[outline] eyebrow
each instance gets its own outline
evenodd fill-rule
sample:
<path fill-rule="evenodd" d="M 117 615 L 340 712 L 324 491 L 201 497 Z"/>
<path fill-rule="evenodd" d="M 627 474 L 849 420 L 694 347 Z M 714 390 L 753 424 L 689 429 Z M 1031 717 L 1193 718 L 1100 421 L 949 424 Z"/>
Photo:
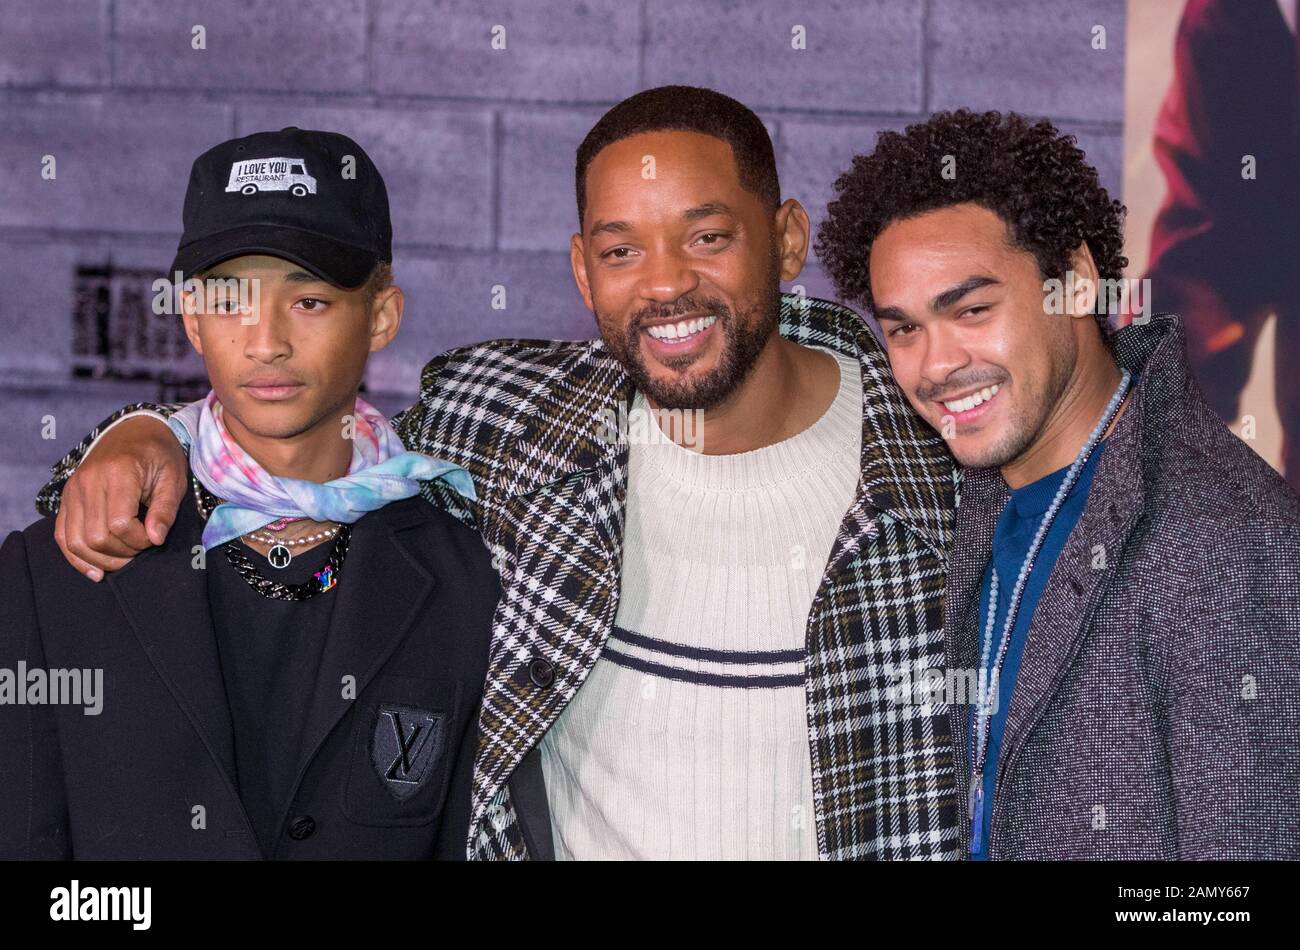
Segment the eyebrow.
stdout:
<path fill-rule="evenodd" d="M 601 222 L 595 223 L 588 232 L 588 237 L 593 237 L 603 232 L 620 233 L 630 230 L 630 225 L 627 221 L 617 220 L 615 221 Z"/>
<path fill-rule="evenodd" d="M 968 278 L 934 296 L 928 305 L 931 312 L 938 313 L 951 307 L 968 294 L 987 286 L 1000 285 L 1000 281 L 992 277 L 976 275 Z M 874 313 L 877 320 L 905 321 L 911 318 L 899 307 L 884 307 Z"/>
<path fill-rule="evenodd" d="M 994 278 L 987 276 L 971 276 L 950 288 L 936 295 L 930 302 L 930 308 L 933 313 L 948 309 L 968 294 L 976 290 L 992 285 L 997 285 L 1001 283 Z"/>
<path fill-rule="evenodd" d="M 685 210 L 682 214 L 683 219 L 690 221 L 697 220 L 717 215 L 729 215 L 734 216 L 734 211 L 725 203 L 717 201 L 711 201 Z M 588 232 L 588 237 L 593 237 L 600 233 L 606 232 L 615 233 L 624 233 L 632 229 L 629 222 L 622 220 L 597 221 Z"/>
<path fill-rule="evenodd" d="M 716 215 L 734 215 L 732 209 L 723 202 L 710 202 L 688 209 L 683 213 L 683 217 L 688 220 L 695 220 Z"/>

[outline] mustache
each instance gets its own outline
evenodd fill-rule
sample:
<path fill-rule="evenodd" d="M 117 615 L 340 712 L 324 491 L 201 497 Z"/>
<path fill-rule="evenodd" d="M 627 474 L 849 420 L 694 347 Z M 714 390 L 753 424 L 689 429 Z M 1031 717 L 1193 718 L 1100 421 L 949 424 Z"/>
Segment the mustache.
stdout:
<path fill-rule="evenodd" d="M 633 312 L 629 324 L 629 330 L 634 332 L 638 330 L 647 322 L 654 320 L 662 320 L 704 311 L 716 314 L 721 322 L 726 323 L 731 320 L 731 311 L 721 300 L 711 297 L 697 297 L 683 296 L 669 306 L 649 306 Z"/>
<path fill-rule="evenodd" d="M 1007 378 L 1005 375 L 988 376 L 987 374 L 953 378 L 940 385 L 923 383 L 916 388 L 915 395 L 918 399 L 926 401 L 941 401 L 954 395 L 971 390 L 1005 382 Z"/>

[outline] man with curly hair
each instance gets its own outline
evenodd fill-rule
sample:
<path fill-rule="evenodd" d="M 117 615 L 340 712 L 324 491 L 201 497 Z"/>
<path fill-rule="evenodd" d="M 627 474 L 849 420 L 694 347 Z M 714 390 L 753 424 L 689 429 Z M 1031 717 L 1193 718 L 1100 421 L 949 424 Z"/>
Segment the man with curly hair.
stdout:
<path fill-rule="evenodd" d="M 1300 504 L 1300 498 L 1209 409 L 1188 370 L 1183 325 L 1175 314 L 1158 314 L 1110 335 L 1098 288 L 1121 277 L 1123 205 L 1109 197 L 1071 136 L 1019 116 L 957 111 L 886 134 L 840 178 L 816 247 L 843 298 L 870 306 L 881 325 L 894 375 L 915 410 L 940 432 L 964 470 L 944 608 L 947 687 L 967 687 L 949 703 L 962 796 L 968 806 L 962 841 L 972 859 L 1300 858 Z"/>

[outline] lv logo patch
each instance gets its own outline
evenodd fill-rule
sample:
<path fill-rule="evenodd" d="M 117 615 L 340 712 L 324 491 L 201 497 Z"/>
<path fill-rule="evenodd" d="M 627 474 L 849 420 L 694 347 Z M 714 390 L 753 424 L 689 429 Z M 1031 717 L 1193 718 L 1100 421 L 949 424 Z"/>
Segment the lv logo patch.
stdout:
<path fill-rule="evenodd" d="M 415 794 L 434 770 L 435 763 L 441 756 L 445 742 L 446 716 L 412 707 L 386 704 L 381 706 L 375 723 L 371 746 L 371 762 L 388 791 L 399 801 L 405 801 Z"/>

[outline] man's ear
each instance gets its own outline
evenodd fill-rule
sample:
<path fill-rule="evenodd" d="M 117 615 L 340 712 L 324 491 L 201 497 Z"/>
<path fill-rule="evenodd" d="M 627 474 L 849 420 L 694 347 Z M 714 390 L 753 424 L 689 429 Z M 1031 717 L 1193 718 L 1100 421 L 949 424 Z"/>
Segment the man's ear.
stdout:
<path fill-rule="evenodd" d="M 571 266 L 576 285 L 583 299 L 585 306 L 594 313 L 594 305 L 590 289 L 586 263 L 586 254 L 581 233 L 574 233 L 571 238 L 570 252 Z"/>
<path fill-rule="evenodd" d="M 781 267 L 781 280 L 788 281 L 796 279 L 801 272 L 806 261 L 811 228 L 807 212 L 797 200 L 790 198 L 780 205 L 774 216 L 774 227 Z"/>
<path fill-rule="evenodd" d="M 404 294 L 398 286 L 391 285 L 376 294 L 370 308 L 370 352 L 375 352 L 383 349 L 389 345 L 399 330 L 404 312 Z"/>
<path fill-rule="evenodd" d="M 186 336 L 194 349 L 201 357 L 203 354 L 202 345 L 199 331 L 198 322 L 201 311 L 200 301 L 197 292 L 190 290 L 182 290 L 181 294 L 182 310 L 182 318 Z"/>
<path fill-rule="evenodd" d="M 1071 256 L 1070 267 L 1074 274 L 1073 292 L 1068 303 L 1070 315 L 1092 317 L 1095 309 L 1099 291 L 1099 273 L 1087 242 L 1083 241 Z"/>

